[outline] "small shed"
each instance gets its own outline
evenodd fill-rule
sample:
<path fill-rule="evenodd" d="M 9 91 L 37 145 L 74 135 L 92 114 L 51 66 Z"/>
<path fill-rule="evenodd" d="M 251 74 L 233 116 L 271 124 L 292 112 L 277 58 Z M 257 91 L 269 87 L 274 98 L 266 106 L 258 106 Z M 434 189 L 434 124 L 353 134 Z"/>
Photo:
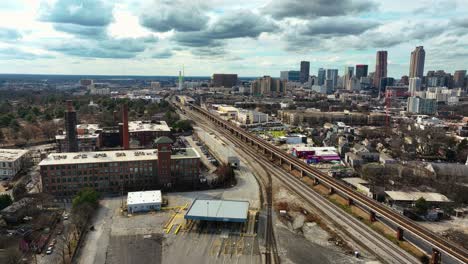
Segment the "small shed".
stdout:
<path fill-rule="evenodd" d="M 127 204 L 128 212 L 130 213 L 143 212 L 153 210 L 161 210 L 162 195 L 160 190 L 153 190 L 150 191 L 129 192 L 127 198 Z"/>

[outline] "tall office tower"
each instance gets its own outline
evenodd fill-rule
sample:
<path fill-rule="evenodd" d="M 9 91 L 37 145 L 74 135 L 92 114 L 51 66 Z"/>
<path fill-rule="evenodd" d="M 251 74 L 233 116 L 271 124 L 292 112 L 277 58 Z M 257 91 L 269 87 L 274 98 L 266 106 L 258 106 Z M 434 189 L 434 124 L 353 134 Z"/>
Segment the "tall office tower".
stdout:
<path fill-rule="evenodd" d="M 307 82 L 309 78 L 310 70 L 310 62 L 308 61 L 301 61 L 300 64 L 300 82 L 303 83 Z"/>
<path fill-rule="evenodd" d="M 338 69 L 327 69 L 326 74 L 326 79 L 332 81 L 332 89 L 335 89 L 338 83 Z"/>
<path fill-rule="evenodd" d="M 409 78 L 412 78 L 417 77 L 422 79 L 423 77 L 424 66 L 425 58 L 425 52 L 422 45 L 415 48 L 415 49 L 411 54 L 410 69 L 409 74 Z"/>
<path fill-rule="evenodd" d="M 353 77 L 354 73 L 354 67 L 350 67 L 346 66 L 344 69 L 343 84 L 344 84 L 343 87 L 344 88 L 348 90 L 350 90 L 349 84 L 349 80 Z"/>
<path fill-rule="evenodd" d="M 414 77 L 409 79 L 409 87 L 408 91 L 410 95 L 410 96 L 414 96 L 416 92 L 420 91 L 421 89 L 421 85 L 422 81 L 421 78 L 417 77 Z"/>
<path fill-rule="evenodd" d="M 380 88 L 380 83 L 382 78 L 386 78 L 387 76 L 387 58 L 388 54 L 387 51 L 378 51 L 376 57 L 376 66 L 373 81 L 374 87 L 381 89 Z"/>
<path fill-rule="evenodd" d="M 323 85 L 325 84 L 326 76 L 326 70 L 322 68 L 319 68 L 318 73 L 318 85 Z"/>
<path fill-rule="evenodd" d="M 355 74 L 357 79 L 360 79 L 362 77 L 367 77 L 368 71 L 368 65 L 367 65 L 360 64 L 355 66 L 356 70 L 356 74 Z"/>
<path fill-rule="evenodd" d="M 456 70 L 454 74 L 454 87 L 457 88 L 465 88 L 466 84 L 465 85 L 466 70 Z"/>
<path fill-rule="evenodd" d="M 289 82 L 299 82 L 300 80 L 300 72 L 298 71 L 281 71 L 280 74 L 280 78 L 281 80 L 285 80 Z"/>
<path fill-rule="evenodd" d="M 76 126 L 77 128 L 77 114 L 73 107 L 72 101 L 68 99 L 67 104 L 67 110 L 65 113 L 65 121 L 66 137 L 68 148 L 68 152 L 78 152 L 78 144 Z"/>

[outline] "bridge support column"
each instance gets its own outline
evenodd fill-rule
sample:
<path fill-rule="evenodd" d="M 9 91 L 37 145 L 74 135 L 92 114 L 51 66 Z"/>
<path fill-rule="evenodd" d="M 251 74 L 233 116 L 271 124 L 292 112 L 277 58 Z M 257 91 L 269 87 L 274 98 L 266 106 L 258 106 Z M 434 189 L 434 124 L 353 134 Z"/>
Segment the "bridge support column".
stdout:
<path fill-rule="evenodd" d="M 283 159 L 281 158 L 279 158 L 279 165 L 281 166 L 283 163 Z"/>
<path fill-rule="evenodd" d="M 375 222 L 376 221 L 376 217 L 375 212 L 371 211 L 370 211 L 369 215 L 370 214 L 369 220 L 372 222 Z"/>
<path fill-rule="evenodd" d="M 353 205 L 353 199 L 351 198 L 347 198 L 347 205 L 349 206 Z"/>
<path fill-rule="evenodd" d="M 335 191 L 333 187 L 329 187 L 328 194 L 330 195 L 334 194 Z"/>
<path fill-rule="evenodd" d="M 313 180 L 314 185 L 318 185 L 320 183 L 318 178 L 315 177 Z"/>
<path fill-rule="evenodd" d="M 266 154 L 266 149 L 264 147 L 262 150 L 263 154 Z"/>
<path fill-rule="evenodd" d="M 305 176 L 306 175 L 304 170 L 301 170 L 301 178 Z"/>
<path fill-rule="evenodd" d="M 293 166 L 291 162 L 289 165 L 289 171 L 292 171 L 293 170 Z"/>
<path fill-rule="evenodd" d="M 272 151 L 270 154 L 270 160 L 273 161 L 274 161 L 274 155 Z"/>
<path fill-rule="evenodd" d="M 404 232 L 403 228 L 399 227 L 397 227 L 397 232 L 396 237 L 399 241 L 403 241 L 403 238 Z"/>
<path fill-rule="evenodd" d="M 440 264 L 441 262 L 441 254 L 439 250 L 434 248 L 433 247 L 430 261 L 430 264 Z"/>

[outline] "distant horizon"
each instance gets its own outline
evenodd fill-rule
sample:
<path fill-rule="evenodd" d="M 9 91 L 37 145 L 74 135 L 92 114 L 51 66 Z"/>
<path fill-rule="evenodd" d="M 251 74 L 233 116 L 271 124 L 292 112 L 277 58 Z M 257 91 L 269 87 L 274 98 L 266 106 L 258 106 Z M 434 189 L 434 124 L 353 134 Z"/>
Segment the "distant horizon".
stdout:
<path fill-rule="evenodd" d="M 2 76 L 6 76 L 10 75 L 15 76 L 22 76 L 20 75 L 27 76 L 64 76 L 85 77 L 87 76 L 92 77 L 144 77 L 148 78 L 155 77 L 161 77 L 178 78 L 178 75 L 129 75 L 107 74 L 56 74 L 36 73 L 0 73 L 0 80 Z M 195 76 L 184 76 L 184 78 L 210 78 L 213 76 L 201 76 L 203 75 L 198 76 L 194 75 Z M 263 77 L 261 76 L 239 76 L 238 74 L 238 78 L 242 79 L 243 78 L 249 78 L 247 79 Z M 237 74 L 235 73 L 212 73 L 215 74 Z M 279 79 L 279 76 L 270 76 L 273 77 L 278 77 Z"/>

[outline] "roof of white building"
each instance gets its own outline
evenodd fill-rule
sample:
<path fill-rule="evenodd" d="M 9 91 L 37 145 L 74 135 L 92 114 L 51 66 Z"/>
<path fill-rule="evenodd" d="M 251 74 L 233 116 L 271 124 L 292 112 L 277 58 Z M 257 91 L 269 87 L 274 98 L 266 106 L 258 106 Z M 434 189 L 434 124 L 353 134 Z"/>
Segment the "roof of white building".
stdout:
<path fill-rule="evenodd" d="M 144 191 L 132 192 L 128 192 L 127 199 L 127 205 L 151 204 L 160 203 L 162 202 L 162 195 L 160 190 L 154 190 L 150 191 Z"/>
<path fill-rule="evenodd" d="M 26 154 L 28 151 L 29 150 L 17 149 L 0 149 L 0 161 L 7 161 L 9 162 L 14 161 Z"/>
<path fill-rule="evenodd" d="M 430 202 L 451 202 L 450 198 L 449 200 L 445 195 L 439 193 L 429 192 L 414 192 L 392 191 L 385 191 L 386 195 L 390 197 L 392 200 L 399 201 L 415 201 L 422 197 L 423 198 L 427 201 Z"/>
<path fill-rule="evenodd" d="M 147 121 L 133 121 L 129 122 L 129 132 L 133 132 L 150 131 L 170 131 L 169 127 L 165 121 L 160 121 L 156 123 L 149 122 Z"/>
<path fill-rule="evenodd" d="M 123 162 L 157 160 L 157 149 L 142 149 L 140 150 L 127 150 L 109 151 L 87 152 L 63 153 L 53 153 L 39 163 L 40 166 L 49 165 L 79 164 L 92 163 Z M 181 149 L 174 149 L 170 159 L 199 158 L 200 156 L 196 150 L 192 148 L 185 148 Z"/>

